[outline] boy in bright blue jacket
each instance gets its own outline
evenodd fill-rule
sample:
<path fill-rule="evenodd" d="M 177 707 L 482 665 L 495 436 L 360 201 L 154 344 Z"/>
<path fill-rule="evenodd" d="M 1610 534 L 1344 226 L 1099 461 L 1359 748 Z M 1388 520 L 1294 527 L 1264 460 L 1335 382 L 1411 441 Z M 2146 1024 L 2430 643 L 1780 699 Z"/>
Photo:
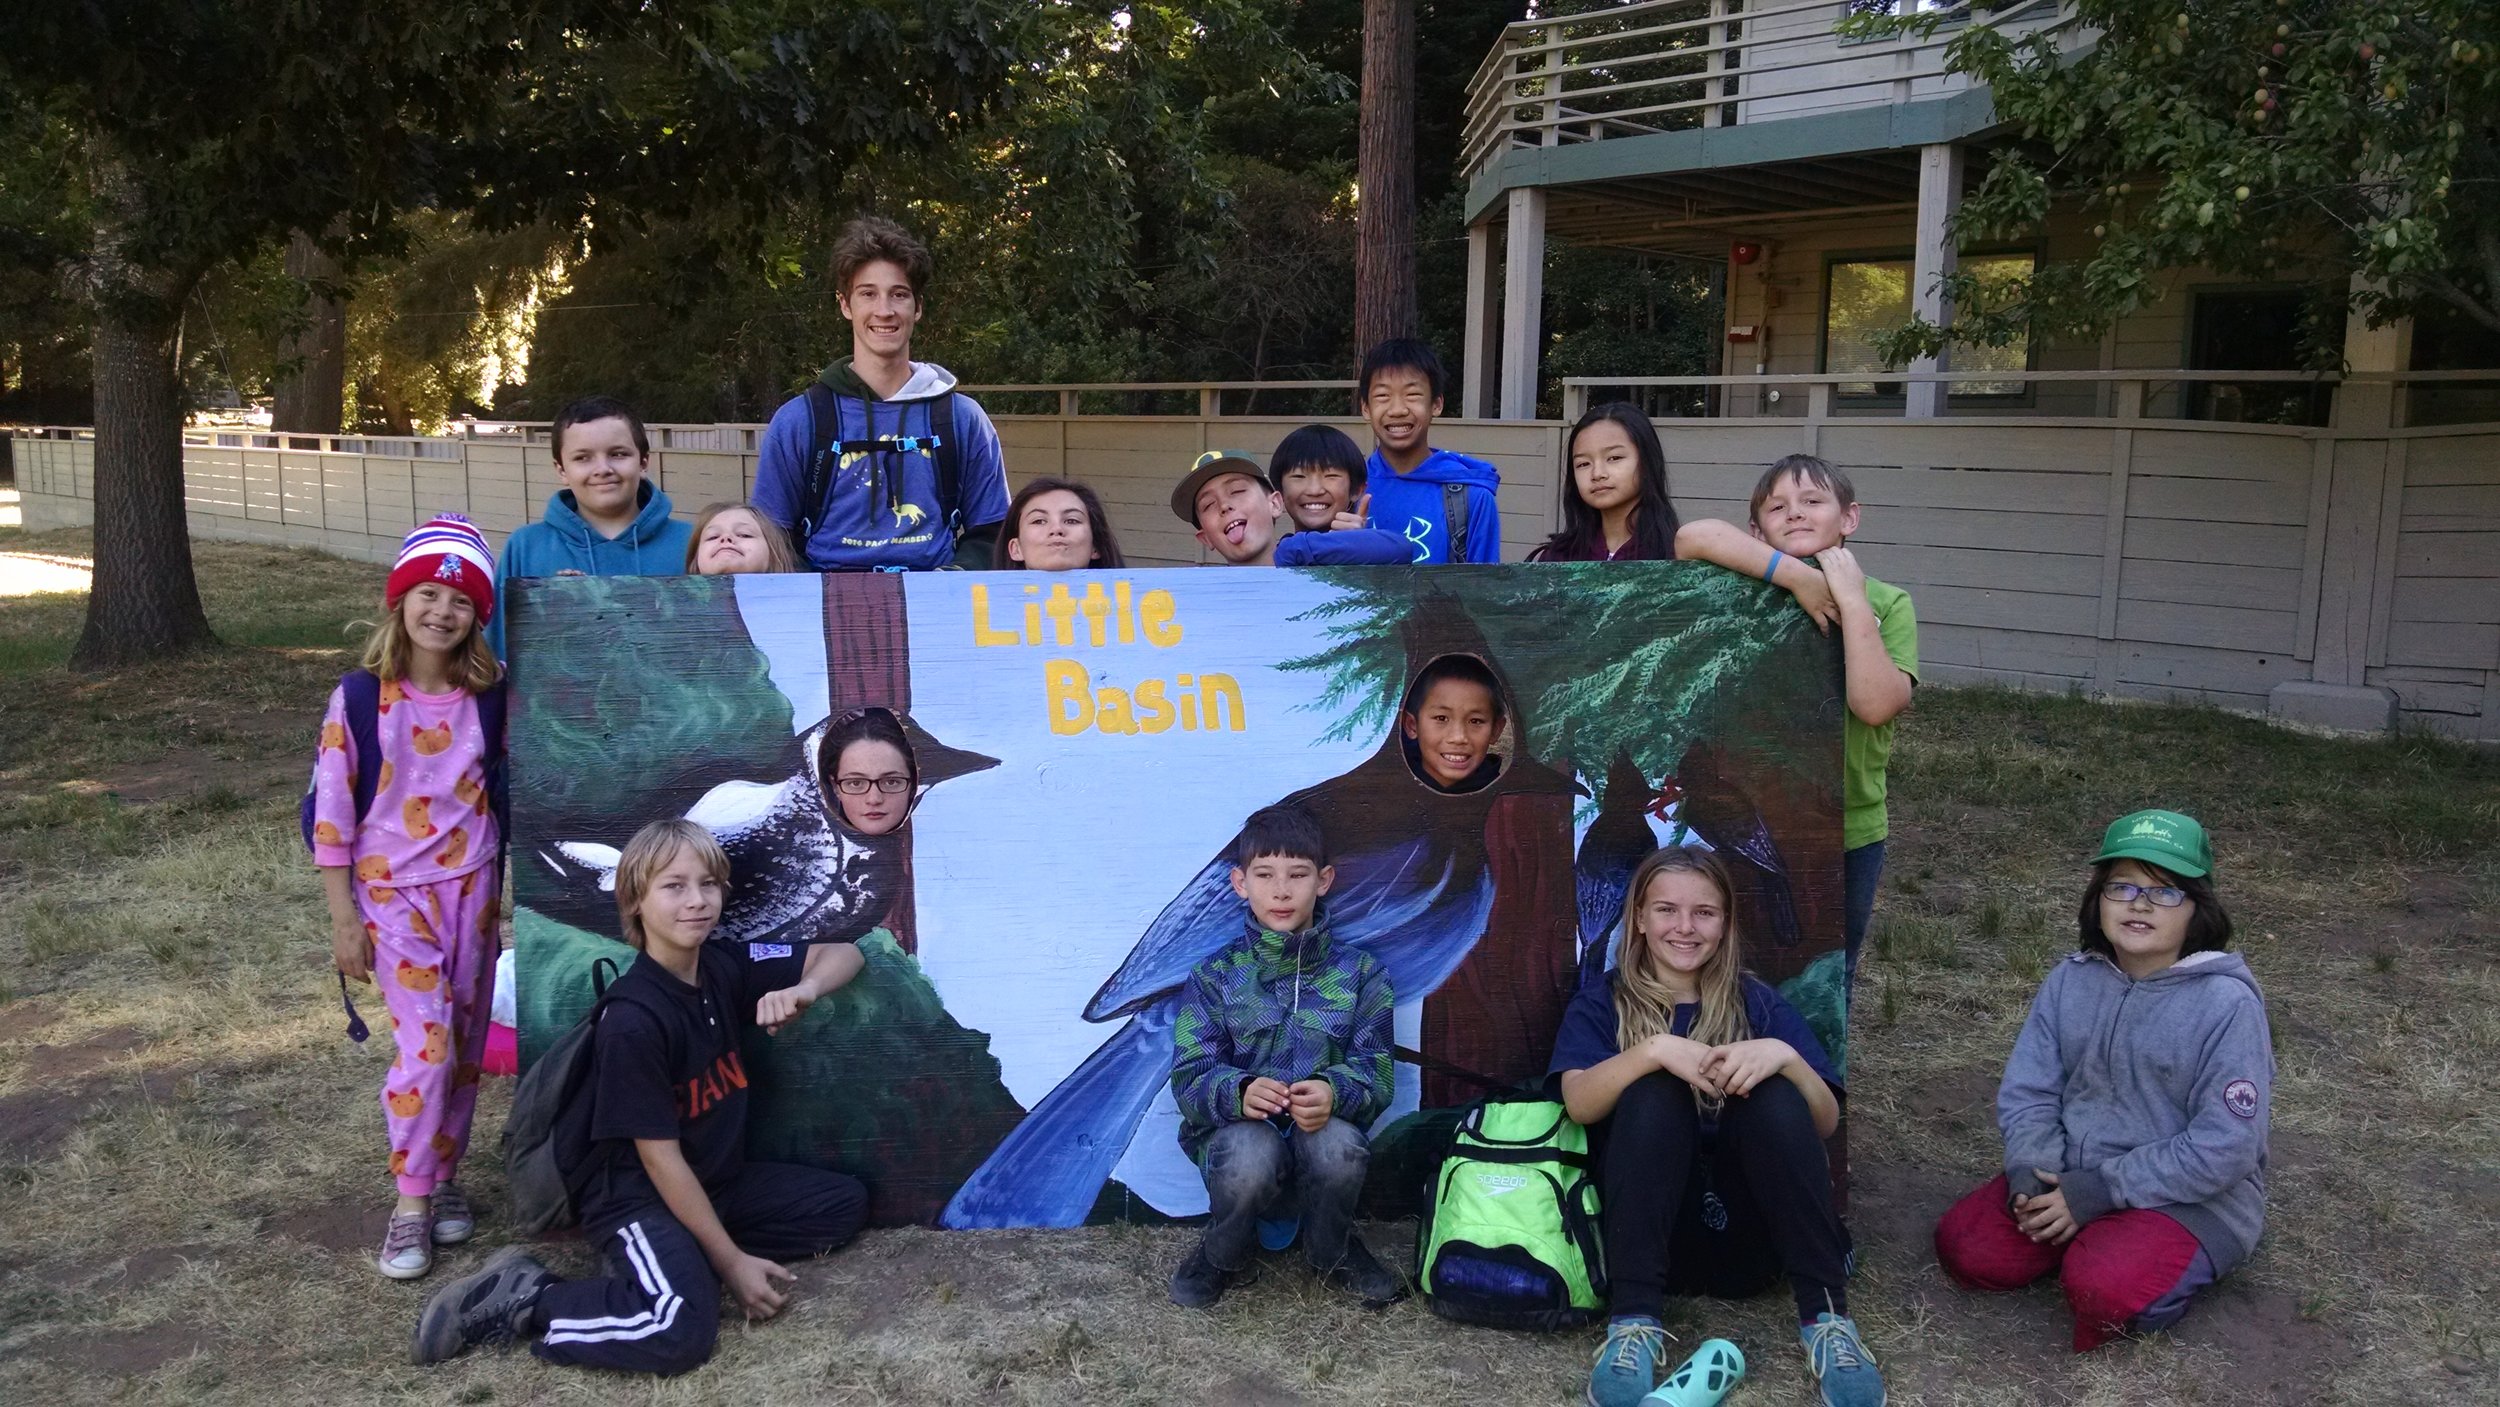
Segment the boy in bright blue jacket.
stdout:
<path fill-rule="evenodd" d="M 553 422 L 552 447 L 561 488 L 550 496 L 541 519 L 515 530 L 505 543 L 496 566 L 496 600 L 509 602 L 506 588 L 513 579 L 558 576 L 675 575 L 685 570 L 691 525 L 673 519 L 671 499 L 648 480 L 649 444 L 645 426 L 630 408 L 612 397 L 593 396 L 571 402 Z M 497 611 L 487 624 L 487 639 L 499 658 L 504 657 L 504 611 Z"/>
<path fill-rule="evenodd" d="M 1170 1084 L 1183 1120 L 1181 1143 L 1204 1169 L 1211 1216 L 1200 1244 L 1172 1277 L 1171 1298 L 1183 1307 L 1211 1307 L 1247 1262 L 1264 1213 L 1284 1221 L 1298 1212 L 1305 1258 L 1326 1282 L 1377 1308 L 1403 1295 L 1403 1281 L 1375 1259 L 1351 1227 L 1369 1159 L 1365 1128 L 1387 1109 L 1392 1095 L 1393 992 L 1385 970 L 1366 952 L 1333 943 L 1316 908 L 1334 879 L 1320 825 L 1306 810 L 1289 804 L 1268 807 L 1250 816 L 1236 842 L 1230 883 L 1250 909 L 1244 937 L 1196 967 L 1185 986 L 1174 1029 L 1176 1059 Z"/>
<path fill-rule="evenodd" d="M 1399 338 L 1381 342 L 1365 356 L 1359 375 L 1357 408 L 1373 430 L 1377 447 L 1367 462 L 1365 480 L 1369 496 L 1369 525 L 1402 539 L 1414 564 L 1491 564 L 1502 560 L 1497 467 L 1455 451 L 1435 450 L 1428 444 L 1431 425 L 1442 412 L 1447 373 L 1431 347 L 1418 339 Z"/>

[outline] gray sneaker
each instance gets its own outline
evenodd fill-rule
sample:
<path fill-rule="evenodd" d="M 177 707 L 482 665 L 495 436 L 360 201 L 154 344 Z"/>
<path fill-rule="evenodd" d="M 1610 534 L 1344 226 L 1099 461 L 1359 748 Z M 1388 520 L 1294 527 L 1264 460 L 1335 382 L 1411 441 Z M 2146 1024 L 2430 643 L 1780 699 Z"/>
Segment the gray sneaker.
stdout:
<path fill-rule="evenodd" d="M 438 1246 L 457 1245 L 469 1241 L 475 1232 L 475 1213 L 465 1194 L 454 1184 L 446 1182 L 438 1185 L 433 1192 L 430 1203 L 431 1223 L 431 1241 Z"/>
<path fill-rule="evenodd" d="M 539 1292 L 557 1278 L 522 1247 L 514 1246 L 498 1250 L 480 1270 L 442 1286 L 426 1303 L 417 1321 L 412 1344 L 412 1362 L 420 1366 L 445 1361 L 481 1344 L 508 1342 L 531 1333 Z"/>
<path fill-rule="evenodd" d="M 430 1271 L 433 1257 L 429 1213 L 394 1213 L 389 1221 L 384 1245 L 376 1260 L 377 1268 L 385 1277 L 400 1280 L 420 1278 Z"/>

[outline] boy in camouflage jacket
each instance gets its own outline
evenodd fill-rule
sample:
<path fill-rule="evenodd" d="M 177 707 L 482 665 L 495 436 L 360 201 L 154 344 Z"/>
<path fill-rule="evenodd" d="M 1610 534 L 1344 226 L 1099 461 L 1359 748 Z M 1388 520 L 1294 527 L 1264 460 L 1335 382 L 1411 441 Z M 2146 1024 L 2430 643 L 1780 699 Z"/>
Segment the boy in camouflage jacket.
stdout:
<path fill-rule="evenodd" d="M 1401 1297 L 1404 1283 L 1374 1258 L 1351 1227 L 1369 1157 L 1365 1128 L 1389 1107 L 1394 996 L 1386 972 L 1368 953 L 1332 942 L 1316 910 L 1334 877 L 1319 824 L 1298 806 L 1273 806 L 1251 816 L 1236 843 L 1230 883 L 1250 908 L 1245 936 L 1196 967 L 1187 983 L 1175 1025 L 1173 1092 L 1184 1121 L 1180 1141 L 1205 1172 L 1211 1216 L 1201 1243 L 1172 1277 L 1171 1298 L 1185 1307 L 1211 1307 L 1247 1266 L 1263 1213 L 1285 1220 L 1298 1212 L 1304 1255 L 1324 1280 L 1376 1308 Z"/>

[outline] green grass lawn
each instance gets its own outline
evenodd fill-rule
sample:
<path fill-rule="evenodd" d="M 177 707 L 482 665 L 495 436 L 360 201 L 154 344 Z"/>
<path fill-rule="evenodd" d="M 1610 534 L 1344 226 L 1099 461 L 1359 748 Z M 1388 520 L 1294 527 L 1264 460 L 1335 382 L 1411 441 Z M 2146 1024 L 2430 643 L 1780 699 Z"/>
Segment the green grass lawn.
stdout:
<path fill-rule="evenodd" d="M 2500 1122 L 2487 1089 L 2500 1040 L 2500 754 L 2425 738 L 2355 741 L 2302 736 L 2217 711 L 1931 688 L 1904 722 L 1893 771 L 1893 849 L 1852 1047 L 1852 1221 L 1863 1259 L 1853 1303 L 1902 1403 L 2470 1403 L 2500 1392 L 2492 1245 L 2500 1228 Z M 1162 1285 L 1192 1233 L 1127 1227 L 1044 1233 L 882 1232 L 803 1270 L 802 1293 L 783 1322 L 726 1329 L 715 1362 L 689 1378 L 654 1385 L 544 1370 L 522 1355 L 481 1355 L 429 1373 L 405 1366 L 407 1328 L 425 1289 L 381 1281 L 369 1267 L 388 1199 L 375 1086 L 383 1056 L 343 1041 L 317 883 L 293 819 L 323 695 L 346 661 L 347 623 L 376 611 L 380 569 L 292 551 L 202 542 L 198 576 L 226 649 L 178 664 L 95 678 L 62 667 L 81 615 L 76 595 L 0 597 L 0 1402 L 632 1401 L 903 1403 L 1576 1403 L 1595 1333 L 1525 1337 L 1449 1326 L 1412 1304 L 1365 1315 L 1281 1265 L 1208 1316 L 1172 1309 Z M 2268 1235 L 2255 1258 L 2171 1333 L 2070 1357 L 2053 1289 L 1981 1301 L 1943 1282 L 1926 1241 L 1936 1214 L 1995 1167 L 1993 1086 L 2032 988 L 2073 941 L 2082 862 L 2109 817 L 2153 802 L 2197 813 L 2217 834 L 2221 885 L 2270 1006 L 2278 1060 Z M 1670 1325 L 1687 1347 L 1710 1333 L 1735 1338 L 1754 1360 L 1737 1407 L 1812 1402 L 1780 1294 L 1741 1304 L 1679 1302 Z M 493 1145 L 509 1088 L 495 1081 L 483 1110 L 470 1183 L 491 1210 L 480 1242 L 436 1270 L 458 1274 L 495 1244 Z M 84 556 L 83 535 L 0 530 L 0 552 Z M 1380 1226 L 1374 1243 L 1402 1256 L 1409 1230 Z M 557 1247 L 562 1268 L 587 1268 L 581 1247 Z"/>

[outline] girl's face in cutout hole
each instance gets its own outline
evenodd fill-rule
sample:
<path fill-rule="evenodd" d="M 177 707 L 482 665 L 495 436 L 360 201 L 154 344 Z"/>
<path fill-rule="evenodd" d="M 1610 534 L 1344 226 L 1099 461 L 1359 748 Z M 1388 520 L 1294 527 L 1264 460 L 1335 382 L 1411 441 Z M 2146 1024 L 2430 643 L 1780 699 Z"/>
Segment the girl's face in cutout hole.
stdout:
<path fill-rule="evenodd" d="M 856 832 L 871 836 L 889 834 L 900 827 L 909 814 L 913 798 L 910 762 L 902 750 L 885 741 L 861 740 L 843 748 L 835 776 L 829 779 L 845 822 Z"/>

